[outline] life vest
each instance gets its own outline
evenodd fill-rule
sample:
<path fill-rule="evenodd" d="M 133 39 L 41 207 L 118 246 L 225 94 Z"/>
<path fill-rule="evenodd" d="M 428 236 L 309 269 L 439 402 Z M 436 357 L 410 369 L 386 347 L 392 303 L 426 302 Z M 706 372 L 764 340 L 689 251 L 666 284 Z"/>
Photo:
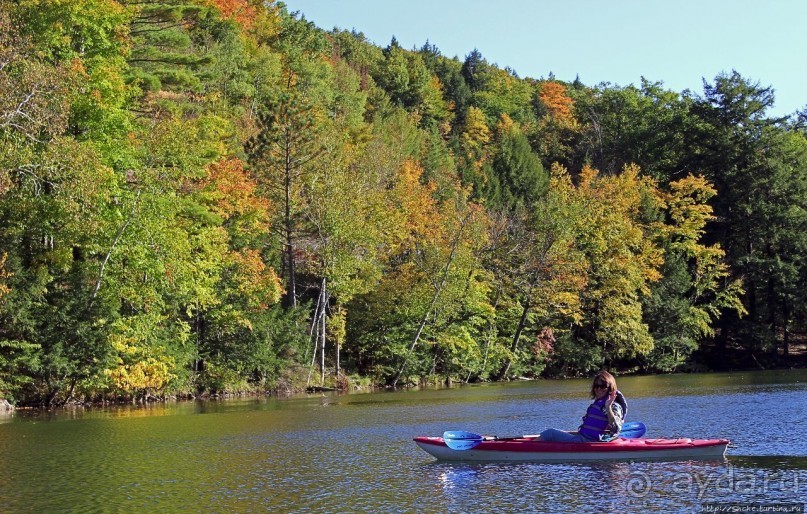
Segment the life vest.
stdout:
<path fill-rule="evenodd" d="M 607 396 L 595 401 L 589 406 L 583 419 L 583 422 L 578 429 L 578 433 L 587 439 L 592 441 L 611 440 L 606 434 L 612 436 L 616 434 L 609 434 L 609 422 L 607 414 L 604 413 Z M 619 405 L 621 412 L 614 412 L 618 415 L 621 414 L 622 420 L 627 409 L 627 403 L 622 394 L 618 390 L 614 405 Z"/>

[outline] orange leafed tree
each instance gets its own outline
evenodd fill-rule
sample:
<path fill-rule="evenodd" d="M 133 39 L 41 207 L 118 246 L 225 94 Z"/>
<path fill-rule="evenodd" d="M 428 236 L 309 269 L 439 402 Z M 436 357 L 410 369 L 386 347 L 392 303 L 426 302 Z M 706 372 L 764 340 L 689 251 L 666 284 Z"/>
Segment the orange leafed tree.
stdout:
<path fill-rule="evenodd" d="M 542 84 L 539 94 L 539 99 L 546 107 L 552 117 L 561 122 L 571 122 L 573 118 L 572 113 L 573 100 L 567 95 L 565 86 L 558 82 L 553 81 L 549 81 Z"/>
<path fill-rule="evenodd" d="M 225 261 L 234 269 L 231 279 L 237 290 L 243 297 L 249 307 L 255 309 L 266 309 L 279 301 L 283 291 L 280 279 L 274 269 L 264 262 L 258 250 L 252 249 L 244 249 L 240 251 L 231 251 Z"/>
<path fill-rule="evenodd" d="M 225 220 L 225 226 L 233 237 L 238 240 L 249 239 L 251 235 L 268 233 L 270 202 L 256 193 L 257 184 L 244 168 L 244 163 L 239 158 L 222 159 L 208 166 L 207 175 L 201 185 L 201 194 L 208 204 L 210 211 Z M 233 284 L 250 305 L 265 308 L 277 302 L 282 291 L 280 280 L 275 271 L 264 263 L 258 250 L 247 248 L 233 249 L 224 259 L 234 272 L 231 277 Z"/>
<path fill-rule="evenodd" d="M 217 8 L 221 12 L 222 16 L 229 19 L 233 19 L 244 28 L 248 29 L 252 28 L 255 19 L 257 15 L 257 8 L 248 0 L 209 0 L 209 2 Z"/>
<path fill-rule="evenodd" d="M 211 211 L 225 219 L 238 218 L 238 226 L 247 225 L 243 229 L 254 230 L 268 230 L 268 213 L 270 209 L 270 201 L 256 194 L 257 185 L 255 181 L 245 169 L 243 161 L 235 158 L 221 160 L 211 164 L 207 170 L 207 175 L 203 180 L 201 185 L 203 197 L 209 202 Z"/>

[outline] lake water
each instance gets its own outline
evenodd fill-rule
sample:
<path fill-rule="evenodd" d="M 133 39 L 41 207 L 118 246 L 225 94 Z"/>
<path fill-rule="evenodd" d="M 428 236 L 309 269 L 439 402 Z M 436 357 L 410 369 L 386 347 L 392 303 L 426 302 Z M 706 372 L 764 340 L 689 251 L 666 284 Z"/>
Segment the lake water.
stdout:
<path fill-rule="evenodd" d="M 140 408 L 78 409 L 50 413 L 19 411 L 12 417 L 0 418 L 0 512 L 327 512 L 700 512 L 703 505 L 715 502 L 807 503 L 807 369 L 789 371 L 629 377 L 617 380 L 629 403 L 628 420 L 645 422 L 650 437 L 731 438 L 727 460 L 663 462 L 652 461 L 551 464 L 529 463 L 440 463 L 416 447 L 411 438 L 418 435 L 439 435 L 446 429 L 460 429 L 487 434 L 511 435 L 539 432 L 547 427 L 574 429 L 588 404 L 589 380 L 543 381 L 457 387 L 452 389 L 310 396 L 301 398 L 161 404 Z"/>

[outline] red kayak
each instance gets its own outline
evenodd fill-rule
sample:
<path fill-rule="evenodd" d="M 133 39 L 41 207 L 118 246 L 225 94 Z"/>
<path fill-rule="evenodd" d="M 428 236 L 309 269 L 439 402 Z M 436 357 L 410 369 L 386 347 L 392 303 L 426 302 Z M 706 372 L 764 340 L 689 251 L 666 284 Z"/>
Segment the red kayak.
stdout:
<path fill-rule="evenodd" d="M 641 438 L 635 439 L 619 438 L 609 442 L 574 443 L 543 442 L 529 438 L 518 438 L 502 440 L 485 440 L 477 443 L 473 448 L 457 450 L 448 447 L 442 437 L 426 437 L 422 436 L 413 438 L 417 445 L 431 455 L 442 461 L 545 461 L 553 462 L 570 461 L 661 459 L 671 460 L 712 459 L 724 458 L 729 441 L 725 439 L 694 440 L 689 438 L 667 439 L 655 439 Z"/>

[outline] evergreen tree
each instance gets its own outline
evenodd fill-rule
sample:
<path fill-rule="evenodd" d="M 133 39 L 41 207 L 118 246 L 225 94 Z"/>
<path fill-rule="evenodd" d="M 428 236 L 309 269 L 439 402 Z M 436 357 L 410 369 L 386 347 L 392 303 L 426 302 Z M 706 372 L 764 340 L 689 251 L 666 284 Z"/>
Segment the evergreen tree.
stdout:
<path fill-rule="evenodd" d="M 696 99 L 692 111 L 698 122 L 687 131 L 689 157 L 684 162 L 686 167 L 704 174 L 716 187 L 718 194 L 713 202 L 716 219 L 709 226 L 709 235 L 724 247 L 736 273 L 745 278 L 746 295 L 743 301 L 749 316 L 740 321 L 728 312 L 722 319 L 719 340 L 721 354 L 729 339 L 737 338 L 752 349 L 770 349 L 776 338 L 771 321 L 776 308 L 767 299 L 770 289 L 776 289 L 775 279 L 765 263 L 782 255 L 770 244 L 769 235 L 778 231 L 780 225 L 772 218 L 763 213 L 764 206 L 772 204 L 766 197 L 779 188 L 788 189 L 801 181 L 803 166 L 796 164 L 795 174 L 781 174 L 782 185 L 776 183 L 777 166 L 774 157 L 784 140 L 780 136 L 783 119 L 766 117 L 766 111 L 774 104 L 773 88 L 761 86 L 734 72 L 716 76 L 714 84 L 704 84 L 704 96 Z M 786 210 L 794 205 L 791 199 L 778 207 Z"/>
<path fill-rule="evenodd" d="M 466 83 L 472 92 L 476 92 L 481 90 L 485 87 L 486 81 L 486 75 L 490 67 L 478 49 L 474 49 L 471 53 L 466 56 L 461 69 L 461 73 Z"/>
<path fill-rule="evenodd" d="M 548 174 L 544 171 L 540 159 L 532 150 L 527 138 L 509 117 L 503 115 L 498 125 L 494 151 L 491 164 L 491 168 L 495 178 L 490 182 L 497 185 L 497 190 L 488 192 L 491 206 L 513 210 L 529 208 L 537 202 L 546 190 L 548 182 Z"/>
<path fill-rule="evenodd" d="M 135 17 L 131 24 L 130 36 L 135 45 L 127 61 L 132 65 L 133 79 L 146 91 L 172 90 L 201 92 L 202 82 L 199 72 L 204 66 L 212 62 L 212 57 L 193 40 L 193 34 L 188 29 L 205 22 L 213 15 L 209 8 L 183 1 L 147 0 L 138 4 Z"/>

